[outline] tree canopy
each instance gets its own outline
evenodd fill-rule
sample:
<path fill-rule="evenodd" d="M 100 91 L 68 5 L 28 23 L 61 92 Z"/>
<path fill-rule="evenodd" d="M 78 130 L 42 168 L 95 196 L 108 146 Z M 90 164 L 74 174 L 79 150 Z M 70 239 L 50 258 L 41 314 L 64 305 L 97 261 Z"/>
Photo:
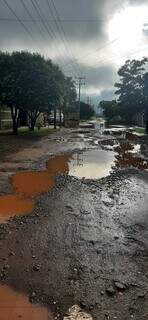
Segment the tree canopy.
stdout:
<path fill-rule="evenodd" d="M 55 65 L 50 59 L 46 59 L 42 56 L 38 54 L 31 54 L 30 52 L 21 52 L 14 52 L 11 54 L 0 52 L 0 100 L 2 104 L 9 108 L 10 108 L 13 122 L 13 132 L 17 134 L 17 130 L 19 123 L 19 118 L 20 110 L 25 110 L 27 113 L 30 120 L 30 129 L 33 130 L 37 119 L 41 112 L 49 111 L 63 104 L 65 98 L 69 102 L 73 92 L 73 99 L 76 99 L 76 90 L 74 84 L 63 74 L 58 65 Z"/>
<path fill-rule="evenodd" d="M 93 106 L 92 106 L 89 104 L 81 101 L 80 106 L 80 119 L 85 120 L 87 120 L 94 116 L 95 112 Z M 77 103 L 77 108 L 78 106 L 78 101 Z"/>
<path fill-rule="evenodd" d="M 108 122 L 115 122 L 117 118 L 118 120 L 121 115 L 121 110 L 119 106 L 119 105 L 116 100 L 107 101 L 104 100 L 100 102 L 99 107 L 101 107 L 103 111 L 103 113 L 105 117 Z"/>
<path fill-rule="evenodd" d="M 125 118 L 128 123 L 132 123 L 132 118 L 134 114 L 140 111 L 144 108 L 144 96 L 143 92 L 144 84 L 143 78 L 144 80 L 145 66 L 146 62 L 148 61 L 146 57 L 141 60 L 127 60 L 123 66 L 119 69 L 118 74 L 120 78 L 120 82 L 114 84 L 117 89 L 115 93 L 116 94 L 118 95 L 118 102 L 123 108 L 123 113 Z"/>

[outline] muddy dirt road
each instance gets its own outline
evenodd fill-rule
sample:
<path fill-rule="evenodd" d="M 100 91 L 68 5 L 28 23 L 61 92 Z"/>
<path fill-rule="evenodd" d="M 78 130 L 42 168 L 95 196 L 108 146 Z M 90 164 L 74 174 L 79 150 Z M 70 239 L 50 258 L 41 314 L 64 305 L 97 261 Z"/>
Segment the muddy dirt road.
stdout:
<path fill-rule="evenodd" d="M 0 164 L 1 175 L 0 188 L 0 217 L 1 221 L 0 230 L 0 320 L 32 319 L 45 320 L 53 318 L 62 319 L 69 307 L 77 304 L 84 310 L 92 315 L 93 319 L 148 320 L 148 182 L 147 137 L 138 137 L 121 132 L 114 134 L 102 134 L 98 130 L 62 130 L 44 138 L 28 148 L 23 149 L 11 155 L 7 155 Z M 27 208 L 28 202 L 31 207 Z"/>

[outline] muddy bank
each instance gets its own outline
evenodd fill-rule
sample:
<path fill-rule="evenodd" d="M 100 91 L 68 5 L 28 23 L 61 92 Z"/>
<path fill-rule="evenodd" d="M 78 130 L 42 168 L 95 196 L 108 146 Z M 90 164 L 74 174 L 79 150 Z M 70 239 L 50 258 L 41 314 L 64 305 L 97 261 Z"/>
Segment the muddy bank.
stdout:
<path fill-rule="evenodd" d="M 135 319 L 146 320 L 148 316 L 148 227 L 147 216 L 148 184 L 148 174 L 135 170 L 119 172 L 101 180 L 79 180 L 75 178 L 65 176 L 58 178 L 57 187 L 41 197 L 33 214 L 27 217 L 17 218 L 6 225 L 1 225 L 0 232 L 0 253 L 1 281 L 30 296 L 31 301 L 43 303 L 57 314 L 63 315 L 69 307 L 76 303 L 91 313 L 95 319 Z M 34 291 L 35 295 L 31 296 Z"/>

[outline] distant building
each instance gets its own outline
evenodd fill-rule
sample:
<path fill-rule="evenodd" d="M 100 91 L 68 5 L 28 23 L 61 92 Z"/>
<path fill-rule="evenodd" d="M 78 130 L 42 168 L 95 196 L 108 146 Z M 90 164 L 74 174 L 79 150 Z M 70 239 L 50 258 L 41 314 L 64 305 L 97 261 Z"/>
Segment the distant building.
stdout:
<path fill-rule="evenodd" d="M 67 128 L 77 128 L 79 127 L 80 115 L 78 112 L 67 112 L 66 114 L 65 112 L 64 119 L 64 126 Z"/>

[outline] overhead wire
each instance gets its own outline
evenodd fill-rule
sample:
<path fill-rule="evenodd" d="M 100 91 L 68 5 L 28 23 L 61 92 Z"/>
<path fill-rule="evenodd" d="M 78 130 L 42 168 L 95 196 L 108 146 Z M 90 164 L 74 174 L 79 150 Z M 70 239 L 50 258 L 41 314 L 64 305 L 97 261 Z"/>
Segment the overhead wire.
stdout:
<path fill-rule="evenodd" d="M 34 40 L 32 35 L 28 28 L 26 26 L 15 12 L 12 7 L 11 7 L 7 1 L 8 0 L 3 0 L 3 1 L 7 7 L 12 13 L 16 18 L 17 20 L 21 25 L 27 33 L 31 39 L 33 39 Z"/>
<path fill-rule="evenodd" d="M 89 56 L 93 55 L 97 52 L 98 52 L 111 45 L 120 39 L 120 37 L 118 37 L 114 39 L 113 40 L 108 42 L 104 45 L 98 48 L 94 51 L 87 54 L 79 57 L 76 59 L 78 63 L 78 59 L 83 59 L 83 61 L 85 57 L 86 58 Z M 64 65 L 65 67 L 69 65 L 69 63 L 68 63 Z"/>
<path fill-rule="evenodd" d="M 46 0 L 49 11 L 53 18 L 53 22 L 54 21 L 59 35 L 61 40 L 62 40 L 62 44 L 63 43 L 66 55 L 68 55 L 66 54 L 70 52 L 69 51 L 65 42 L 65 38 L 64 40 L 63 36 L 63 34 L 61 38 L 61 30 L 58 23 L 57 18 L 54 14 L 53 10 L 51 6 L 51 5 L 48 0 Z M 74 64 L 72 58 L 71 60 L 71 55 L 70 58 L 70 62 L 69 64 L 71 65 L 71 69 L 74 69 L 75 71 L 75 75 L 76 77 L 79 73 L 79 71 Z"/>
<path fill-rule="evenodd" d="M 50 38 L 53 40 L 53 44 L 57 52 L 58 49 L 56 45 L 55 47 L 54 41 L 56 40 L 56 36 L 53 30 L 49 24 L 48 24 L 46 20 L 46 24 L 44 18 L 43 13 L 36 0 L 30 0 L 35 10 L 40 18 L 43 25 Z M 59 52 L 60 54 L 61 56 L 61 52 Z"/>
<path fill-rule="evenodd" d="M 61 18 L 54 2 L 54 0 L 50 0 L 50 2 L 49 4 L 49 0 L 46 0 L 48 7 L 52 15 L 52 16 L 55 20 L 55 24 L 59 33 L 60 34 L 65 45 L 66 50 L 68 53 L 71 59 L 71 63 L 76 69 L 78 74 L 80 75 L 81 73 L 79 69 L 80 69 L 79 65 L 77 64 L 76 60 L 73 55 L 71 51 L 70 46 L 69 40 L 68 40 L 63 26 L 61 20 Z M 50 3 L 52 4 L 53 8 L 51 7 Z M 55 13 L 55 16 L 53 10 L 54 9 Z"/>
<path fill-rule="evenodd" d="M 27 13 L 30 18 L 30 20 L 27 20 L 33 22 L 35 25 L 35 27 L 36 25 L 39 31 L 41 36 L 44 37 L 44 33 L 42 33 L 42 32 L 38 26 L 37 21 L 33 19 L 33 18 L 27 6 L 28 5 L 26 5 L 24 0 L 20 0 L 22 4 L 23 7 Z"/>

